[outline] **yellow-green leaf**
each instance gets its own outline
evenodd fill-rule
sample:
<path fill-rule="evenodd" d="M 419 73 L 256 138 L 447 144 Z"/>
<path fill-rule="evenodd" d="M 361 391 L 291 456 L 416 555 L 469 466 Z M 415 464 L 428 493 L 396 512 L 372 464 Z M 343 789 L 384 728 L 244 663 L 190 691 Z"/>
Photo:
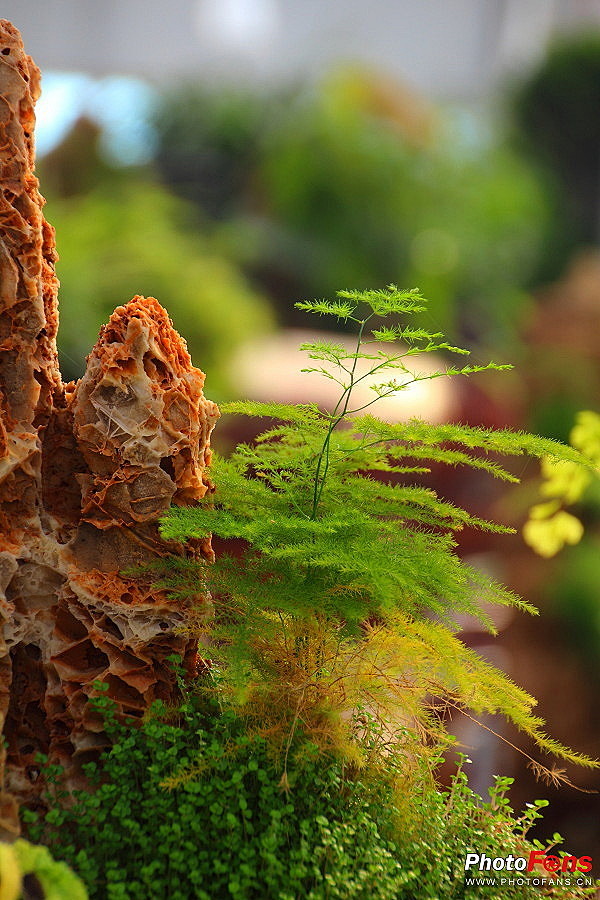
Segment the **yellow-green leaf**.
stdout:
<path fill-rule="evenodd" d="M 530 519 L 523 528 L 523 536 L 526 543 L 530 546 L 541 556 L 548 558 L 555 556 L 566 544 L 576 544 L 581 540 L 584 531 L 582 523 L 574 516 L 564 511 L 560 511 L 550 518 L 544 519 Z"/>

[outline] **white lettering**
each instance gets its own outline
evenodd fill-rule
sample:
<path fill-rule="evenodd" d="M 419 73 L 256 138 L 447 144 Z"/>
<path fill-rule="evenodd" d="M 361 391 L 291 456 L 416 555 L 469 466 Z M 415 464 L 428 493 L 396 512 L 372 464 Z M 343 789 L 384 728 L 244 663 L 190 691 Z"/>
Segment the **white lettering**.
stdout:
<path fill-rule="evenodd" d="M 466 857 L 465 863 L 464 870 L 467 871 L 474 865 L 479 862 L 480 856 L 478 853 L 468 853 Z"/>

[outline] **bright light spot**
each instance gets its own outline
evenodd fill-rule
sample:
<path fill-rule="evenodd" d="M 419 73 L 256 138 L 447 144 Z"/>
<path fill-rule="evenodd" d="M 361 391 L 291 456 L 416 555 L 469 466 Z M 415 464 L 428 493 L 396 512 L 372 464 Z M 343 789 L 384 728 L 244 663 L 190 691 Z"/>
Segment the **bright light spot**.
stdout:
<path fill-rule="evenodd" d="M 247 344 L 232 357 L 230 368 L 232 380 L 250 399 L 288 403 L 300 403 L 315 402 L 320 408 L 333 410 L 342 390 L 336 383 L 316 373 L 301 373 L 300 368 L 311 363 L 298 348 L 302 343 L 313 341 L 334 341 L 354 353 L 355 343 L 348 335 L 287 329 L 277 334 L 258 339 Z M 396 422 L 425 417 L 431 422 L 444 422 L 450 420 L 456 412 L 457 390 L 449 378 L 423 379 L 408 386 L 394 395 L 377 401 L 374 413 L 385 421 Z M 373 376 L 360 383 L 353 392 L 353 406 L 357 408 L 373 401 L 376 396 L 370 385 L 389 380 L 393 376 L 392 372 L 379 377 Z M 432 353 L 425 358 L 412 359 L 411 368 L 418 374 L 427 375 L 444 368 L 444 361 Z M 368 360 L 358 360 L 356 375 L 360 377 L 368 371 L 370 364 Z M 399 346 L 387 343 L 373 347 L 389 353 Z M 409 376 L 398 372 L 398 383 L 409 381 Z"/>
<path fill-rule="evenodd" d="M 61 73 L 51 72 L 44 75 L 42 94 L 36 105 L 36 146 L 38 155 L 42 156 L 54 149 L 64 138 L 74 123 L 84 113 L 85 96 L 93 81 L 90 77 L 77 73 Z"/>
<path fill-rule="evenodd" d="M 196 14 L 197 30 L 202 39 L 221 44 L 225 48 L 250 56 L 254 56 L 262 52 L 277 36 L 280 16 L 276 0 L 199 0 Z"/>
<path fill-rule="evenodd" d="M 89 116 L 99 123 L 103 130 L 102 146 L 112 161 L 122 165 L 144 164 L 152 158 L 154 147 L 152 130 L 149 124 L 149 116 L 155 96 L 155 91 L 146 83 L 138 79 L 122 77 L 109 77 L 95 83 L 90 95 L 87 107 Z"/>
<path fill-rule="evenodd" d="M 149 113 L 156 93 L 149 85 L 139 79 L 124 77 L 109 77 L 97 80 L 80 73 L 45 73 L 42 94 L 36 106 L 36 144 L 38 156 L 43 156 L 58 146 L 78 119 L 85 116 L 97 123 L 102 129 L 102 147 L 113 163 L 124 165 L 144 164 L 152 157 L 153 149 L 152 131 L 149 125 Z"/>

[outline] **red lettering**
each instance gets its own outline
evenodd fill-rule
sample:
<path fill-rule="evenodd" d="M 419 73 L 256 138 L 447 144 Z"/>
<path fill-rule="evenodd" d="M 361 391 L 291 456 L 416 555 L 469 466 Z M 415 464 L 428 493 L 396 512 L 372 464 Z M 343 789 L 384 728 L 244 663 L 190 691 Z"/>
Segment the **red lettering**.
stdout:
<path fill-rule="evenodd" d="M 573 856 L 565 856 L 562 860 L 561 872 L 573 872 L 577 871 L 578 858 Z"/>
<path fill-rule="evenodd" d="M 555 856 L 551 855 L 547 855 L 543 861 L 543 865 L 546 870 L 551 873 L 556 872 L 560 869 L 561 862 L 559 858 Z"/>
<path fill-rule="evenodd" d="M 591 871 L 593 864 L 592 857 L 588 856 L 577 857 L 567 855 L 561 859 L 552 855 L 548 855 L 543 851 L 530 851 L 526 872 L 532 872 L 536 866 L 542 866 L 546 872 L 552 873 L 559 872 L 578 872 L 587 873 Z"/>
<path fill-rule="evenodd" d="M 545 858 L 545 853 L 542 851 L 531 851 L 529 856 L 529 860 L 526 872 L 532 871 L 536 865 L 543 865 Z"/>

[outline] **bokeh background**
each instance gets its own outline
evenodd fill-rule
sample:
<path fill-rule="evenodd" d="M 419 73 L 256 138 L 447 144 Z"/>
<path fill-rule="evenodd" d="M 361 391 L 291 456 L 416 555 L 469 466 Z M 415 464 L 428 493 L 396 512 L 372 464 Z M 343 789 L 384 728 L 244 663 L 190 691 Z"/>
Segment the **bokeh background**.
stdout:
<path fill-rule="evenodd" d="M 166 306 L 207 378 L 207 394 L 215 401 L 242 396 L 300 401 L 310 399 L 296 348 L 309 324 L 294 311 L 293 301 L 331 294 L 343 287 L 419 286 L 431 302 L 423 323 L 471 349 L 474 362 L 512 361 L 514 371 L 460 383 L 436 381 L 388 414 L 528 429 L 566 441 L 579 409 L 600 410 L 600 6 L 597 0 L 271 0 L 3 0 L 2 15 L 15 23 L 44 75 L 38 118 L 38 168 L 60 252 L 61 362 L 65 377 L 77 378 L 100 327 L 114 308 L 137 293 L 154 295 Z M 514 525 L 519 533 L 500 540 L 465 534 L 460 551 L 541 608 L 539 619 L 502 613 L 494 640 L 470 621 L 462 622 L 464 639 L 539 698 L 539 708 L 555 737 L 592 756 L 600 756 L 600 490 L 593 484 L 577 510 L 586 527 L 582 542 L 545 561 L 524 544 L 520 529 L 539 491 L 539 467 L 524 462 L 517 470 L 523 485 L 510 491 L 456 470 L 432 472 L 433 483 L 446 497 Z M 583 791 L 538 783 L 511 742 L 529 750 L 501 721 L 485 721 L 502 739 L 464 719 L 451 724 L 472 757 L 471 784 L 484 795 L 495 773 L 514 776 L 513 804 L 543 797 L 552 800 L 542 831 L 562 833 L 571 852 L 600 857 L 600 776 L 570 769 L 568 775 Z M 214 440 L 222 448 L 242 435 L 240 423 L 223 423 Z"/>

